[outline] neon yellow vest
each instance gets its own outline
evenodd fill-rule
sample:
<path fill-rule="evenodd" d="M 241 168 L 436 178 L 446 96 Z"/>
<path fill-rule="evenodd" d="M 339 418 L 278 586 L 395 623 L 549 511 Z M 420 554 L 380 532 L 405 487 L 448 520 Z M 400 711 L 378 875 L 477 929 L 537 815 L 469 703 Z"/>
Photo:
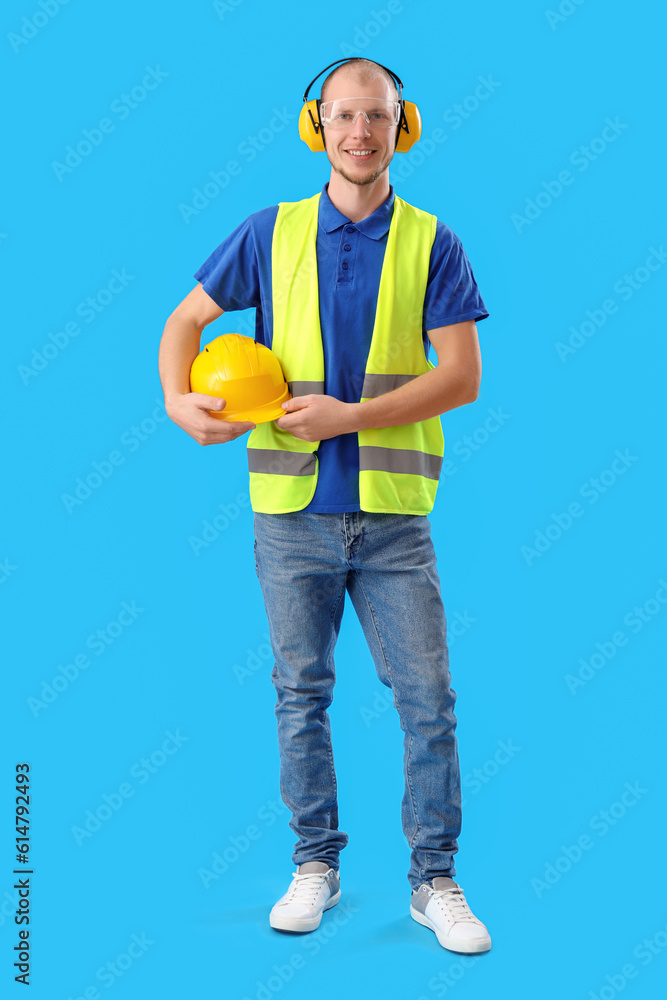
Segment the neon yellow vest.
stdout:
<path fill-rule="evenodd" d="M 422 335 L 423 306 L 437 219 L 394 195 L 394 208 L 383 261 L 374 325 L 360 403 L 395 389 L 436 366 L 425 357 Z M 319 309 L 316 245 L 320 193 L 296 202 L 280 202 L 272 240 L 273 352 L 277 355 L 293 396 L 324 392 L 325 376 Z M 433 509 L 444 453 L 444 439 L 439 415 L 411 424 L 358 431 L 360 508 L 365 511 L 407 514 L 429 514 Z M 317 442 L 304 441 L 270 421 L 259 425 L 249 433 L 247 444 L 252 511 L 267 513 L 284 513 L 305 508 L 314 496 L 318 473 Z"/>

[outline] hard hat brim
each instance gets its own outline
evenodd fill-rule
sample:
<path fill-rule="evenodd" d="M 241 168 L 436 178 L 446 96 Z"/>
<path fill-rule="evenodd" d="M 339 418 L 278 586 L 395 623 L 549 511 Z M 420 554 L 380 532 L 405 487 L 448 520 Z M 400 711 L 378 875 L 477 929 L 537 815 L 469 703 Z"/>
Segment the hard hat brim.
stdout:
<path fill-rule="evenodd" d="M 286 383 L 283 394 L 277 399 L 263 405 L 242 410 L 230 411 L 226 408 L 221 411 L 210 411 L 212 415 L 220 419 L 239 422 L 250 421 L 257 423 L 269 422 L 286 414 L 280 404 L 286 400 L 292 398 Z"/>

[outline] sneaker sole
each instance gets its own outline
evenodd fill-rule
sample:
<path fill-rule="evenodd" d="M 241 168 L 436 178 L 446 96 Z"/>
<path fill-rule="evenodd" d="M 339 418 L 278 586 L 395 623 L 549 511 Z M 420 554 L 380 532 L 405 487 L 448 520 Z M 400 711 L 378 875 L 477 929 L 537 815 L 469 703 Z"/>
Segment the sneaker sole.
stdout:
<path fill-rule="evenodd" d="M 322 911 L 315 917 L 308 919 L 301 919 L 293 917 L 281 916 L 277 913 L 271 913 L 269 918 L 270 926 L 275 929 L 302 932 L 309 932 L 318 928 L 321 921 L 323 912 L 336 904 L 339 900 L 341 896 L 341 889 L 336 894 L 329 898 Z"/>
<path fill-rule="evenodd" d="M 491 939 L 488 935 L 484 938 L 468 940 L 464 940 L 452 938 L 442 932 L 421 912 L 416 910 L 410 905 L 410 914 L 416 921 L 434 931 L 439 942 L 443 947 L 449 950 L 468 954 L 488 951 L 491 947 Z"/>

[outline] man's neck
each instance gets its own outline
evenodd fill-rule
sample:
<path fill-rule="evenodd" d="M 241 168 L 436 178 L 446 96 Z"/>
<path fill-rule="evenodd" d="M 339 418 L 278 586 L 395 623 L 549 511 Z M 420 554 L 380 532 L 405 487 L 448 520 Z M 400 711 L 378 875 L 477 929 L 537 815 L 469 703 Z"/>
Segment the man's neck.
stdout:
<path fill-rule="evenodd" d="M 374 183 L 363 185 L 357 185 L 350 182 L 332 169 L 331 175 L 327 189 L 327 193 L 334 207 L 353 222 L 359 222 L 373 214 L 386 200 L 390 193 L 390 184 L 387 169 Z"/>

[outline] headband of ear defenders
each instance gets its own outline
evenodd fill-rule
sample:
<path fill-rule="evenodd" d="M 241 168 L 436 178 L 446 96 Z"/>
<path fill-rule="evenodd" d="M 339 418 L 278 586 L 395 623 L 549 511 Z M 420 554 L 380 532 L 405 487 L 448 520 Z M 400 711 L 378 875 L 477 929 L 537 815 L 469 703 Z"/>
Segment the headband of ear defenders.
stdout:
<path fill-rule="evenodd" d="M 324 151 L 326 147 L 320 115 L 321 98 L 308 100 L 308 94 L 311 87 L 320 76 L 332 67 L 340 63 L 359 61 L 364 57 L 350 57 L 334 61 L 322 70 L 309 84 L 303 96 L 303 104 L 299 118 L 299 135 L 312 151 Z M 400 114 L 395 151 L 408 152 L 421 136 L 421 118 L 418 108 L 414 103 L 404 100 L 402 95 L 403 85 L 399 77 L 392 71 L 381 64 L 376 63 L 394 79 L 397 85 Z"/>

